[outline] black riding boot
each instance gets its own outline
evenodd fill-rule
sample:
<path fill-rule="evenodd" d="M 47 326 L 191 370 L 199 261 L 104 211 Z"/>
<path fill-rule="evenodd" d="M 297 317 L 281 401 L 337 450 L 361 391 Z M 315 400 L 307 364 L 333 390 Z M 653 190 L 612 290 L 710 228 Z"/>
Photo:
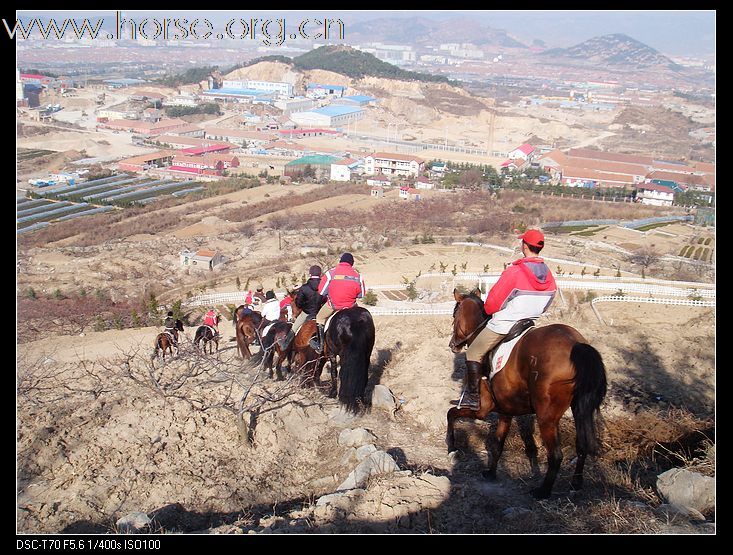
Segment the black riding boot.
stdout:
<path fill-rule="evenodd" d="M 312 348 L 319 354 L 321 354 L 323 350 L 324 340 L 324 326 L 320 324 L 317 324 L 317 328 L 318 332 L 317 335 L 312 338 L 309 343 Z"/>
<path fill-rule="evenodd" d="M 295 334 L 291 328 L 288 332 L 287 336 L 280 341 L 279 344 L 281 350 L 284 351 L 289 347 L 292 341 L 295 337 Z"/>
<path fill-rule="evenodd" d="M 465 407 L 470 409 L 479 410 L 479 383 L 482 373 L 482 365 L 480 362 L 470 361 L 466 361 L 466 369 L 464 393 L 459 401 L 459 407 Z"/>

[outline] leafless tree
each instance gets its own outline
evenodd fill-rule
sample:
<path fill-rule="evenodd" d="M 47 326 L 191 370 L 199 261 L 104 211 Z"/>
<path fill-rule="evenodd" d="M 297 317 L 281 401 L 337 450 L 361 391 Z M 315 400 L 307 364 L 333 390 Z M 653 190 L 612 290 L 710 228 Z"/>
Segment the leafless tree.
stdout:
<path fill-rule="evenodd" d="M 636 266 L 641 267 L 644 271 L 655 265 L 660 261 L 660 257 L 656 251 L 648 247 L 645 247 L 631 254 L 626 257 L 627 261 Z"/>
<path fill-rule="evenodd" d="M 183 344 L 176 358 L 163 364 L 144 355 L 139 348 L 121 351 L 113 362 L 106 363 L 110 372 L 117 372 L 124 380 L 164 398 L 183 402 L 196 412 L 225 411 L 233 415 L 242 442 L 251 445 L 254 441 L 254 432 L 259 415 L 267 411 L 277 409 L 284 403 L 290 402 L 288 398 L 300 390 L 300 372 L 291 372 L 284 381 L 272 381 L 264 371 L 264 357 L 255 365 L 241 366 L 241 362 L 232 353 L 227 353 L 223 358 L 207 355 L 188 344 Z"/>

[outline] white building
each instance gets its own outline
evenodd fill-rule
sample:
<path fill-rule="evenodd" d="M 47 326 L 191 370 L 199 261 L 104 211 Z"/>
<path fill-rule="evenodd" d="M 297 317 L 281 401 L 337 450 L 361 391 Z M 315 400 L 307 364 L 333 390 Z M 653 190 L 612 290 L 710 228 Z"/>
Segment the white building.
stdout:
<path fill-rule="evenodd" d="M 425 161 L 418 157 L 409 155 L 378 152 L 367 156 L 364 160 L 364 172 L 368 175 L 375 175 L 379 173 L 386 175 L 417 176 L 424 170 Z"/>
<path fill-rule="evenodd" d="M 331 165 L 331 181 L 349 181 L 352 175 L 356 170 L 357 166 L 359 165 L 359 161 L 350 158 L 346 158 L 332 164 Z"/>
<path fill-rule="evenodd" d="M 508 153 L 508 158 L 511 160 L 519 159 L 520 158 L 524 160 L 531 160 L 535 151 L 534 147 L 528 144 L 529 143 L 525 143 Z"/>
<path fill-rule="evenodd" d="M 358 107 L 346 106 L 327 106 L 316 110 L 293 113 L 289 118 L 298 125 L 310 127 L 341 127 L 364 118 L 364 110 Z"/>
<path fill-rule="evenodd" d="M 203 270 L 212 270 L 217 266 L 225 262 L 225 259 L 220 252 L 206 249 L 201 249 L 197 251 L 191 251 L 185 250 L 180 252 L 180 265 L 185 268 L 186 267 Z"/>
<path fill-rule="evenodd" d="M 266 92 L 272 92 L 276 93 L 282 97 L 293 97 L 293 85 L 289 83 L 281 82 L 258 81 L 252 80 L 224 80 L 222 83 L 222 89 L 247 89 Z"/>
<path fill-rule="evenodd" d="M 290 99 L 282 99 L 274 102 L 274 106 L 282 110 L 285 115 L 309 110 L 317 106 L 317 101 L 303 97 L 297 97 Z"/>
<path fill-rule="evenodd" d="M 674 191 L 668 187 L 652 183 L 638 185 L 636 198 L 641 199 L 641 203 L 656 206 L 672 206 L 674 199 Z"/>
<path fill-rule="evenodd" d="M 197 107 L 199 103 L 199 97 L 195 95 L 180 94 L 182 95 L 176 95 L 169 98 L 162 102 L 163 106 L 169 106 L 192 107 Z"/>

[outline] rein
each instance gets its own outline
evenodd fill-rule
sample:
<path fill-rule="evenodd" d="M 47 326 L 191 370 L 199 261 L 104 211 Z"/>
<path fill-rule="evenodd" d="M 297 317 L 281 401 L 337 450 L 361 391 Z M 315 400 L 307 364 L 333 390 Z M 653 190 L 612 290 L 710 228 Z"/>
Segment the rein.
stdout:
<path fill-rule="evenodd" d="M 486 318 L 483 322 L 478 325 L 476 329 L 463 340 L 455 345 L 455 348 L 461 348 L 466 345 L 470 341 L 472 341 L 474 337 L 484 329 L 490 318 Z"/>

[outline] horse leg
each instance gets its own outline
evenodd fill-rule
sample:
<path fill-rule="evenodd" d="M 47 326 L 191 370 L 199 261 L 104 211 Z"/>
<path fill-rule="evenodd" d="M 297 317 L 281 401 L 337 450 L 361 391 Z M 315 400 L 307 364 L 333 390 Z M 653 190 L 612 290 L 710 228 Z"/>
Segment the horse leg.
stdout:
<path fill-rule="evenodd" d="M 577 461 L 575 469 L 573 476 L 571 480 L 571 488 L 574 490 L 578 490 L 582 489 L 583 485 L 583 471 L 586 458 L 586 453 L 577 452 Z"/>
<path fill-rule="evenodd" d="M 532 475 L 535 477 L 539 477 L 540 471 L 538 461 L 538 451 L 534 436 L 535 420 L 535 415 L 525 415 L 517 418 L 520 435 L 523 440 L 525 447 L 525 453 L 530 463 Z"/>
<path fill-rule="evenodd" d="M 455 444 L 454 424 L 456 420 L 460 418 L 480 419 L 484 420 L 490 411 L 489 406 L 482 403 L 478 410 L 465 407 L 452 407 L 447 414 L 447 423 L 446 442 L 449 453 L 456 451 Z"/>
<path fill-rule="evenodd" d="M 328 357 L 330 362 L 331 384 L 328 396 L 331 398 L 335 398 L 337 395 L 337 385 L 338 375 L 336 361 L 336 355 L 330 355 L 330 353 Z"/>
<path fill-rule="evenodd" d="M 326 362 L 326 358 L 320 356 L 316 359 L 313 377 L 314 382 L 315 386 L 320 387 L 321 383 L 321 376 Z"/>
<path fill-rule="evenodd" d="M 550 497 L 551 491 L 561 464 L 563 459 L 562 451 L 560 447 L 559 436 L 559 419 L 552 419 L 538 418 L 539 429 L 543 444 L 547 452 L 548 460 L 548 469 L 543 482 L 541 486 L 532 490 L 531 493 L 536 499 L 544 499 Z"/>
<path fill-rule="evenodd" d="M 482 472 L 482 476 L 489 481 L 496 481 L 496 473 L 499 459 L 503 451 L 505 441 L 511 426 L 512 416 L 508 415 L 499 415 L 494 441 L 491 440 L 491 435 L 487 440 L 487 447 L 492 459 L 491 464 L 488 470 Z"/>
<path fill-rule="evenodd" d="M 283 357 L 281 352 L 277 349 L 277 362 L 275 366 L 277 379 L 279 381 L 283 381 L 284 379 L 281 368 L 283 360 L 282 362 Z M 274 358 L 274 353 L 273 356 Z"/>

